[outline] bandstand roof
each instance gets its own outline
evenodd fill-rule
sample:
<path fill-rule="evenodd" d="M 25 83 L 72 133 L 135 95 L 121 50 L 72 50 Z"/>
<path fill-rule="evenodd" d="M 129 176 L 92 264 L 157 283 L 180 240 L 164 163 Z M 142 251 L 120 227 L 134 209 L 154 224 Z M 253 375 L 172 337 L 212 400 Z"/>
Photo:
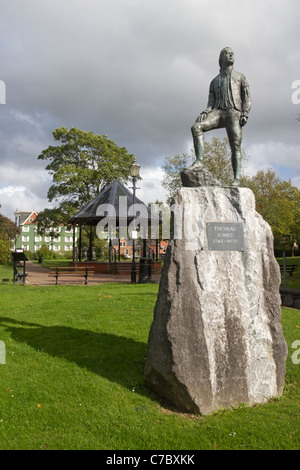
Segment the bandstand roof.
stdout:
<path fill-rule="evenodd" d="M 71 224 L 91 225 L 95 225 L 107 215 L 97 215 L 97 211 L 98 207 L 105 204 L 109 204 L 114 207 L 116 216 L 116 223 L 118 224 L 119 220 L 120 206 L 120 196 L 127 197 L 127 213 L 130 206 L 133 206 L 133 193 L 128 190 L 120 181 L 115 180 L 111 183 L 89 203 L 67 222 Z M 135 196 L 135 204 L 140 204 L 146 207 L 148 215 L 148 221 L 150 225 L 151 211 L 148 206 Z M 127 222 L 130 223 L 135 217 L 127 215 Z M 152 215 L 152 221 L 153 219 L 153 213 Z"/>

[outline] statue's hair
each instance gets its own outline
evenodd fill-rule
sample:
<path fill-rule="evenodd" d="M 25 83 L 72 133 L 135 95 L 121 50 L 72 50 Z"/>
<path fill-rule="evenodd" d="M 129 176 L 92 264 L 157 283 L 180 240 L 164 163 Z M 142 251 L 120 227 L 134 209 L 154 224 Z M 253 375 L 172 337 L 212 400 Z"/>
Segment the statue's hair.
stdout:
<path fill-rule="evenodd" d="M 222 49 L 220 53 L 219 60 L 219 65 L 222 70 L 223 67 L 223 57 L 225 52 L 229 49 L 231 49 L 230 47 L 226 47 Z"/>

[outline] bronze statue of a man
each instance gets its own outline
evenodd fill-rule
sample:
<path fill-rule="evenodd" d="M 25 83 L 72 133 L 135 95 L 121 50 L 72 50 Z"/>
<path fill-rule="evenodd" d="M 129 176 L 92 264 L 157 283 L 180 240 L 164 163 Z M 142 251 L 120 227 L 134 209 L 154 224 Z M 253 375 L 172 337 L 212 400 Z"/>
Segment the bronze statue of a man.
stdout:
<path fill-rule="evenodd" d="M 249 113 L 251 106 L 251 99 L 249 85 L 244 75 L 238 72 L 233 69 L 234 58 L 234 54 L 231 48 L 227 47 L 221 51 L 219 59 L 220 73 L 212 81 L 210 85 L 207 108 L 200 114 L 192 128 L 196 160 L 194 166 L 201 165 L 204 154 L 204 138 L 203 133 L 213 129 L 224 128 L 226 129 L 231 150 L 234 179 L 233 186 L 238 186 L 240 181 L 241 163 L 241 154 L 242 128 L 247 122 Z"/>

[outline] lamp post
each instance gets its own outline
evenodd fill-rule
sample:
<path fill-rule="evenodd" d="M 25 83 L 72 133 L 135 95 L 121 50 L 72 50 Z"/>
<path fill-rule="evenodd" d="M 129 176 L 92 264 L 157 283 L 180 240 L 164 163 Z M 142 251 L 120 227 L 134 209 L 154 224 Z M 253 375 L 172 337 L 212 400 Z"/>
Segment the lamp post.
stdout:
<path fill-rule="evenodd" d="M 17 233 L 20 221 L 20 216 L 18 212 L 18 209 L 16 209 L 14 214 L 15 218 L 15 252 L 17 248 Z"/>
<path fill-rule="evenodd" d="M 136 159 L 134 161 L 130 168 L 130 176 L 132 177 L 133 187 L 133 205 L 134 207 L 135 203 L 136 181 L 139 175 L 140 167 L 141 166 L 136 163 Z M 132 258 L 131 277 L 131 281 L 132 283 L 136 283 L 136 274 L 135 253 L 135 239 L 137 238 L 137 234 L 135 230 L 133 230 L 131 238 L 132 238 Z M 134 229 L 135 229 L 135 225 L 134 224 Z"/>

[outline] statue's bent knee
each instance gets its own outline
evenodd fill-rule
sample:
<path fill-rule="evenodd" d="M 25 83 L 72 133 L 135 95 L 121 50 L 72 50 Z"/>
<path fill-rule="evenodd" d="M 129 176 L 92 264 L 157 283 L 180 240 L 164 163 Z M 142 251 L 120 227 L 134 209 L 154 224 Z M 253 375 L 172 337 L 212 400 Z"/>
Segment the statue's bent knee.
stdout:
<path fill-rule="evenodd" d="M 195 136 L 200 135 L 202 134 L 202 130 L 201 123 L 199 122 L 195 122 L 192 127 L 191 130 L 191 131 L 194 137 Z"/>

